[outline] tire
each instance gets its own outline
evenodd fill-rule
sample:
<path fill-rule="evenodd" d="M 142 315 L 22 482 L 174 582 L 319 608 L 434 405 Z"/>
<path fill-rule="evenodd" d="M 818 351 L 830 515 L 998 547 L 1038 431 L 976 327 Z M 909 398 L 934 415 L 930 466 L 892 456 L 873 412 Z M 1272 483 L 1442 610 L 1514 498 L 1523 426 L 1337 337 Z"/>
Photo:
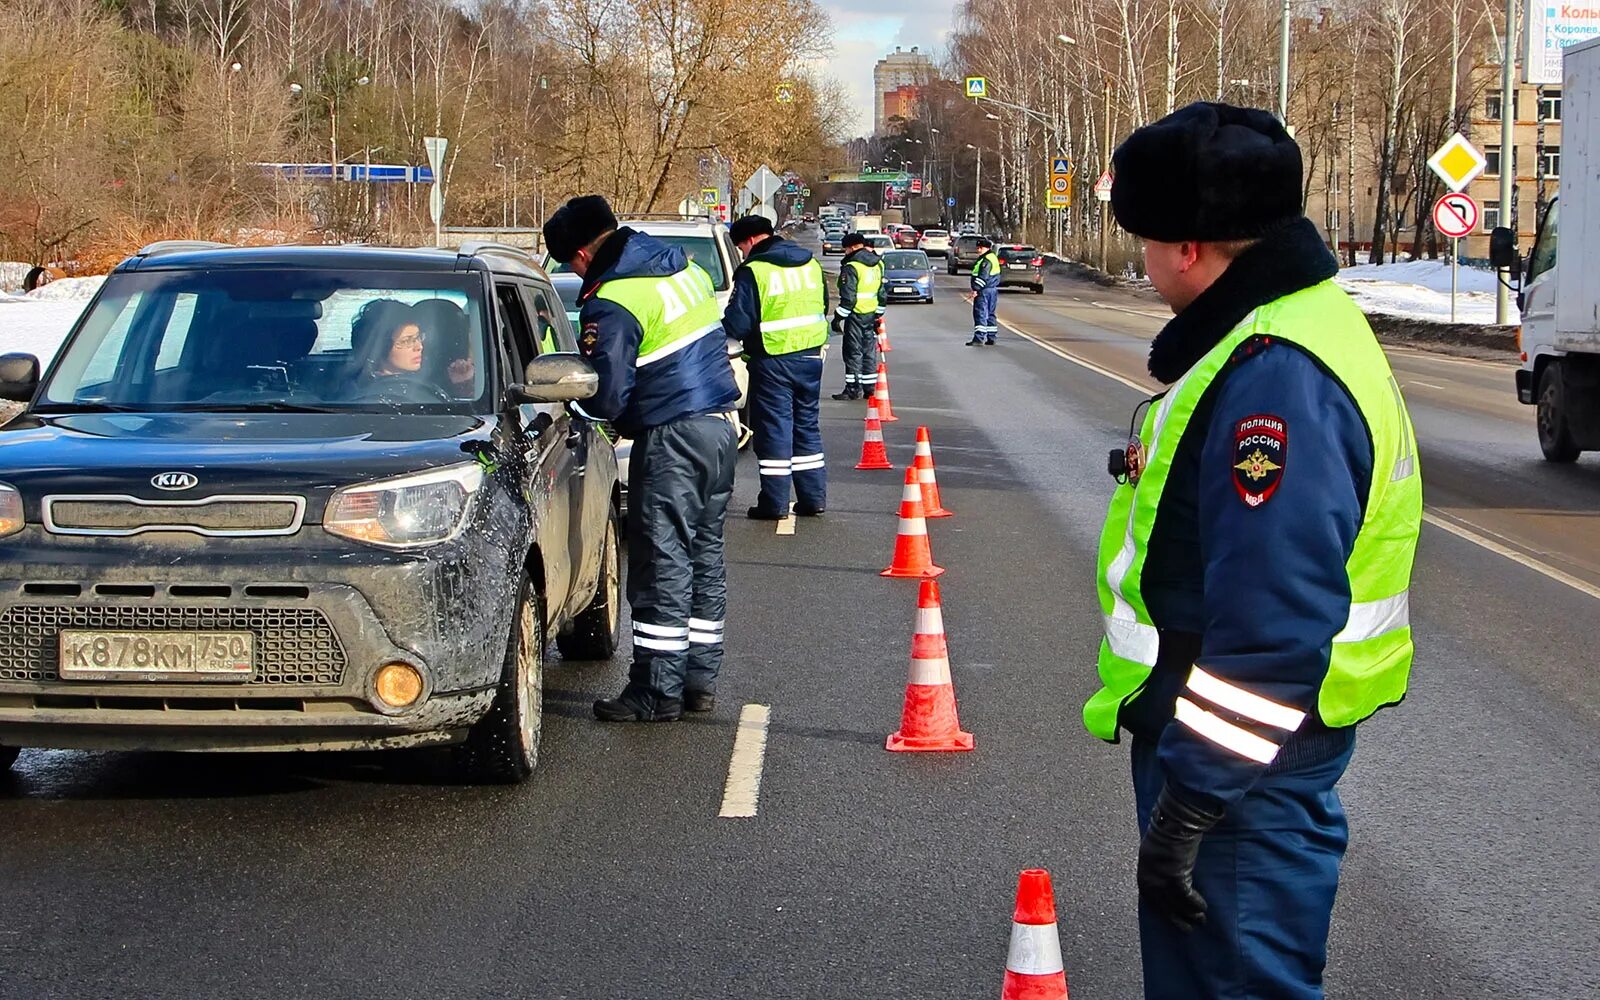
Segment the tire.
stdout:
<path fill-rule="evenodd" d="M 6 771 L 17 759 L 20 753 L 20 749 L 15 747 L 5 746 L 0 746 L 0 772 Z"/>
<path fill-rule="evenodd" d="M 1039 283 L 1032 286 L 1032 291 L 1036 294 L 1042 295 L 1045 289 L 1043 283 Z"/>
<path fill-rule="evenodd" d="M 1539 378 L 1536 408 L 1536 422 L 1540 446 L 1545 460 L 1554 463 L 1572 463 L 1579 457 L 1581 451 L 1572 439 L 1570 429 L 1563 413 L 1564 393 L 1558 369 L 1554 364 L 1545 368 Z"/>
<path fill-rule="evenodd" d="M 463 779 L 476 784 L 517 784 L 529 777 L 537 765 L 539 736 L 542 728 L 542 692 L 545 633 L 542 603 L 525 572 L 518 589 L 517 608 L 510 629 L 502 674 L 493 703 L 487 713 L 471 727 L 466 742 L 457 749 L 457 768 Z"/>
<path fill-rule="evenodd" d="M 557 646 L 565 660 L 609 660 L 618 648 L 620 637 L 621 584 L 618 519 L 613 510 L 608 516 L 601 558 L 600 577 L 594 599 L 576 616 L 571 632 L 557 636 Z"/>

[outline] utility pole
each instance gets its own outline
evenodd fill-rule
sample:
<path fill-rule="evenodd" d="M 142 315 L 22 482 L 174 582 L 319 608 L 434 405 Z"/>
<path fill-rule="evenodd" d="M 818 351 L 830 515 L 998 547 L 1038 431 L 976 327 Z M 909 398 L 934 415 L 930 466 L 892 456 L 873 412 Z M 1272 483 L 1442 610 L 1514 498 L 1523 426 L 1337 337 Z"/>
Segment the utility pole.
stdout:
<path fill-rule="evenodd" d="M 1501 79 L 1501 152 L 1499 198 L 1499 223 L 1505 225 L 1511 218 L 1511 207 L 1513 198 L 1515 166 L 1513 66 L 1517 19 L 1517 0 L 1506 0 L 1505 9 L 1506 14 Z M 1496 322 L 1502 326 L 1511 322 L 1510 270 L 1501 269 L 1498 273 L 1496 305 Z"/>
<path fill-rule="evenodd" d="M 1104 170 L 1109 171 L 1111 167 L 1111 101 L 1112 89 L 1108 76 L 1104 81 L 1104 137 L 1103 142 Z M 1101 272 L 1108 273 L 1107 243 L 1108 227 L 1108 201 L 1100 201 L 1099 255 Z"/>
<path fill-rule="evenodd" d="M 981 189 L 982 161 L 982 149 L 974 146 L 977 160 L 974 199 L 974 221 L 977 229 L 981 233 L 983 229 L 981 215 Z"/>
<path fill-rule="evenodd" d="M 1287 125 L 1287 116 L 1289 81 L 1289 66 L 1291 15 L 1290 0 L 1282 0 L 1281 28 L 1280 32 L 1278 114 L 1281 122 Z M 1508 0 L 1509 4 L 1515 0 Z"/>

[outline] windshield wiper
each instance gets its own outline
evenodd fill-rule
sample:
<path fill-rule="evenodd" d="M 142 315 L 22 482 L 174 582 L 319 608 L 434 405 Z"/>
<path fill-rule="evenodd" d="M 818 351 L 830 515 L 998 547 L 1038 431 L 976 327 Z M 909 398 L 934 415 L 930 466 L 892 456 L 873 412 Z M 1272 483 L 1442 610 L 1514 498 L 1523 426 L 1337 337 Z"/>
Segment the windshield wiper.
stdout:
<path fill-rule="evenodd" d="M 295 413 L 328 413 L 347 412 L 339 409 L 305 404 L 284 402 L 266 403 L 220 403 L 207 403 L 184 404 L 166 412 L 195 413 L 225 413 L 229 412 L 250 413 L 270 413 L 274 412 Z"/>

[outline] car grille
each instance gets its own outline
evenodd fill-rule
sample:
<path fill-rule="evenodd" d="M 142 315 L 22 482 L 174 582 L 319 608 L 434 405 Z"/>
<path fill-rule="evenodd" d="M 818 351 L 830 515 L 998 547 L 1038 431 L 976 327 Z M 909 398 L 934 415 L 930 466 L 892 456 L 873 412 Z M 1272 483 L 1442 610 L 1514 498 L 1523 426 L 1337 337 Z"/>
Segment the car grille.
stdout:
<path fill-rule="evenodd" d="M 196 606 L 20 604 L 0 612 L 0 681 L 58 681 L 58 633 L 63 629 L 135 631 L 249 631 L 255 635 L 256 676 L 249 682 L 253 685 L 341 685 L 347 661 L 345 652 L 329 620 L 316 608 Z"/>
<path fill-rule="evenodd" d="M 306 502 L 299 496 L 215 497 L 197 501 L 144 500 L 132 497 L 54 496 L 44 499 L 44 516 L 47 529 L 56 534 L 126 536 L 152 531 L 184 531 L 215 537 L 285 535 L 299 531 Z"/>

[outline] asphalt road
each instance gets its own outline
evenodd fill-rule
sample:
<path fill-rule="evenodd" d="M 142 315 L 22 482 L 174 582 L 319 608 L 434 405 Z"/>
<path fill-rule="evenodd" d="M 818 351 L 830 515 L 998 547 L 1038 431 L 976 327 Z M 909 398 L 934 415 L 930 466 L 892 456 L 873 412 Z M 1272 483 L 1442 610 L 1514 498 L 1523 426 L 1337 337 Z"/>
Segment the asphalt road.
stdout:
<path fill-rule="evenodd" d="M 978 740 L 970 755 L 888 755 L 882 740 L 898 724 L 917 586 L 877 576 L 891 554 L 902 472 L 858 472 L 860 405 L 824 402 L 830 512 L 781 536 L 771 524 L 730 519 L 729 662 L 714 715 L 667 726 L 615 728 L 590 720 L 588 702 L 621 686 L 625 663 L 550 665 L 542 766 L 527 786 L 490 790 L 445 784 L 434 756 L 188 756 L 26 751 L 0 798 L 0 997 L 981 997 L 1000 989 L 1016 871 L 1039 865 L 1054 872 L 1069 983 L 1075 996 L 1118 1000 L 1139 994 L 1132 872 L 1135 837 L 1125 751 L 1084 734 L 1077 709 L 1094 685 L 1093 550 L 1109 490 L 1104 453 L 1124 437 L 1159 308 L 1134 295 L 1075 285 L 1001 296 L 1000 319 L 1079 359 L 1076 363 L 1003 329 L 997 349 L 964 349 L 971 319 L 958 279 L 939 276 L 938 304 L 890 308 L 892 389 L 900 420 L 886 429 L 892 460 L 904 467 L 919 423 L 930 426 L 949 519 L 931 523 L 963 724 Z M 1600 461 L 1557 470 L 1539 463 L 1529 414 L 1513 403 L 1508 370 L 1396 351 L 1421 437 L 1429 503 L 1437 521 L 1425 529 L 1412 605 L 1419 654 L 1411 697 L 1367 723 L 1343 790 L 1354 833 L 1333 932 L 1328 995 L 1347 998 L 1581 997 L 1600 983 L 1600 869 L 1596 863 L 1599 686 L 1590 636 L 1600 555 L 1594 525 Z M 741 706 L 770 705 L 771 722 L 755 818 L 719 818 Z M 740 513 L 756 494 L 754 457 L 744 459 L 734 505 Z M 829 361 L 829 390 L 843 382 L 836 356 Z"/>

